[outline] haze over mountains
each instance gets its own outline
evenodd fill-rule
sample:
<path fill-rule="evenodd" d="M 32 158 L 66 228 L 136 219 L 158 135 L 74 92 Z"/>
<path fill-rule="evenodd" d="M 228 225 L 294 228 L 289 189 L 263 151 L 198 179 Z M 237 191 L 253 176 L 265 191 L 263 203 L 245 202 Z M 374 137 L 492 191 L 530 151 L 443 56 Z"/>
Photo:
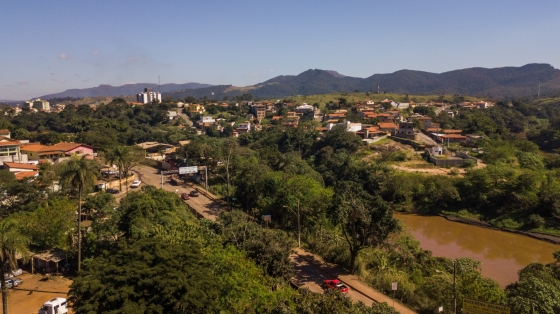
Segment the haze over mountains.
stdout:
<path fill-rule="evenodd" d="M 133 95 L 143 91 L 146 88 L 151 88 L 155 91 L 161 91 L 162 93 L 186 89 L 197 89 L 212 86 L 208 84 L 191 83 L 179 84 L 165 84 L 158 86 L 158 84 L 148 83 L 137 83 L 133 84 L 128 84 L 120 86 L 102 85 L 95 87 L 83 89 L 70 89 L 60 93 L 50 94 L 42 96 L 39 98 L 46 99 L 68 97 L 91 97 L 110 96 Z"/>
<path fill-rule="evenodd" d="M 366 78 L 360 78 L 345 76 L 335 71 L 317 70 L 308 70 L 297 75 L 279 76 L 253 86 L 237 87 L 230 85 L 220 85 L 214 86 L 206 84 L 191 83 L 183 84 L 167 84 L 161 85 L 161 90 L 164 97 L 169 96 L 180 99 L 189 96 L 200 98 L 205 96 L 212 99 L 221 99 L 225 96 L 234 97 L 248 92 L 259 98 L 278 98 L 294 95 L 305 95 L 342 92 L 367 91 L 377 92 L 379 85 L 379 90 L 393 93 L 408 94 L 452 94 L 495 97 L 494 98 L 537 95 L 540 83 L 541 95 L 551 95 L 560 93 L 560 71 L 548 64 L 529 64 L 521 67 L 485 68 L 471 68 L 451 71 L 437 74 L 423 71 L 403 70 L 388 74 L 375 74 Z M 61 93 L 42 96 L 41 98 L 70 97 L 113 96 L 137 94 L 147 87 L 157 90 L 157 84 L 129 84 L 123 86 L 115 87 L 108 85 L 103 85 L 93 88 L 68 90 Z"/>

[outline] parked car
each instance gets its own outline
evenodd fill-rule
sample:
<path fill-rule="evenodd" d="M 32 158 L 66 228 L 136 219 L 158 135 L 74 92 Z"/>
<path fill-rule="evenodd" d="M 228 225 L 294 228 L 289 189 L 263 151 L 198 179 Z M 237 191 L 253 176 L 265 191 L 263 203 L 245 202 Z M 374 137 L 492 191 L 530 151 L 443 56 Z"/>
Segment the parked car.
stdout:
<path fill-rule="evenodd" d="M 51 300 L 44 303 L 42 307 L 38 310 L 38 314 L 68 314 L 67 301 L 65 298 L 56 297 L 58 298 L 51 299 Z"/>
<path fill-rule="evenodd" d="M 188 194 L 192 197 L 197 197 L 199 196 L 199 192 L 197 190 L 193 190 Z"/>
<path fill-rule="evenodd" d="M 103 172 L 102 170 L 102 175 L 107 177 L 113 175 L 117 175 L 118 173 L 118 171 L 110 170 L 104 170 Z"/>
<path fill-rule="evenodd" d="M 15 270 L 11 270 L 13 271 L 11 272 L 13 276 L 18 276 L 22 275 L 23 271 L 22 273 L 22 269 L 19 269 L 19 268 Z"/>
<path fill-rule="evenodd" d="M 118 194 L 120 191 L 117 189 L 113 188 L 110 188 L 106 189 L 106 192 L 112 194 Z"/>
<path fill-rule="evenodd" d="M 12 273 L 5 273 L 5 278 L 11 278 L 16 276 L 20 276 L 22 274 L 22 270 L 21 269 L 17 269 L 12 271 L 10 272 Z"/>
<path fill-rule="evenodd" d="M 341 281 L 337 279 L 332 279 L 334 280 L 324 280 L 324 287 L 327 289 L 338 289 L 341 293 L 346 294 L 348 293 L 348 287 L 341 282 Z"/>
<path fill-rule="evenodd" d="M 131 188 L 138 188 L 140 186 L 141 182 L 140 180 L 137 180 L 133 181 L 133 182 L 131 186 Z"/>
<path fill-rule="evenodd" d="M 181 199 L 186 200 L 190 199 L 189 195 L 187 193 L 183 193 L 179 196 L 181 196 Z"/>
<path fill-rule="evenodd" d="M 6 279 L 4 284 L 5 285 L 0 285 L 0 288 L 3 288 L 3 286 L 6 285 L 8 289 L 14 288 L 13 287 L 13 281 L 10 279 Z"/>
<path fill-rule="evenodd" d="M 13 277 L 15 278 L 7 279 L 12 282 L 12 287 L 16 287 L 20 286 L 23 282 L 23 280 L 19 278 Z"/>

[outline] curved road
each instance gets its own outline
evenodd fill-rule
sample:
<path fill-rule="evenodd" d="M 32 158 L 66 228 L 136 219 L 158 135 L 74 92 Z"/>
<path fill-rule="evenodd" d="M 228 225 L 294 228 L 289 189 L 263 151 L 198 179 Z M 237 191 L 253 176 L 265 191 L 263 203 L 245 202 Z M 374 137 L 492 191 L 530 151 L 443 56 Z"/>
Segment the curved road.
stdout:
<path fill-rule="evenodd" d="M 374 289 L 361 282 L 356 276 L 349 274 L 336 265 L 324 263 L 317 256 L 296 247 L 290 257 L 294 264 L 295 273 L 294 282 L 300 288 L 308 288 L 311 292 L 324 293 L 321 287 L 323 280 L 337 278 L 344 282 L 349 288 L 348 296 L 356 302 L 360 301 L 369 306 L 376 302 L 386 302 L 389 306 L 393 306 L 399 313 L 408 314 L 413 314 L 414 312 L 403 305 Z M 204 190 L 198 189 L 201 192 L 199 197 L 193 197 L 185 202 L 192 208 L 202 217 L 215 221 L 225 203 L 216 199 L 211 195 L 208 197 L 203 194 Z M 136 173 L 143 184 L 154 185 L 152 186 L 161 187 L 161 177 L 157 169 L 145 166 L 143 167 L 137 167 L 132 170 Z M 174 186 L 170 184 L 168 176 L 164 176 L 164 189 L 171 192 L 188 193 L 194 189 L 194 186 Z"/>

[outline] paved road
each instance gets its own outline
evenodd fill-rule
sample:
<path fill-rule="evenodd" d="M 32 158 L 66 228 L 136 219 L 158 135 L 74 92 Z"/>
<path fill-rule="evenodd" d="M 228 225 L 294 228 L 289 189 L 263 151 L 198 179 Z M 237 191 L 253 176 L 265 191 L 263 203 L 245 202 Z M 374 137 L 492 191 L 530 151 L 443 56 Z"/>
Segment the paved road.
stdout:
<path fill-rule="evenodd" d="M 347 273 L 335 265 L 324 263 L 317 256 L 296 247 L 290 257 L 294 263 L 295 271 L 295 282 L 301 287 L 309 288 L 310 292 L 323 293 L 322 284 L 324 279 L 332 279 L 337 278 L 341 280 L 349 286 L 349 291 L 348 296 L 357 302 L 360 301 L 369 306 L 376 302 L 387 302 L 388 305 L 393 306 L 393 300 L 387 296 L 363 283 L 355 276 Z M 199 197 L 192 198 L 185 202 L 203 217 L 215 221 L 224 203 L 213 199 L 211 194 L 208 198 L 202 192 Z M 161 176 L 156 169 L 149 167 L 140 167 L 133 169 L 143 184 L 145 184 L 161 187 Z M 164 176 L 164 187 L 167 191 L 183 193 L 184 192 L 188 193 L 194 189 L 194 186 L 174 186 L 169 183 Z M 396 301 L 394 308 L 401 313 L 406 314 L 413 314 L 414 312 Z"/>
<path fill-rule="evenodd" d="M 200 193 L 200 197 L 191 197 L 186 203 L 204 218 L 215 221 L 219 214 L 223 203 L 219 201 L 214 200 L 210 197 L 205 196 L 204 193 Z M 143 184 L 154 185 L 152 186 L 161 187 L 161 176 L 156 169 L 146 166 L 134 168 L 133 170 L 139 177 Z M 169 181 L 169 176 L 164 176 L 164 184 L 163 186 L 165 190 L 172 192 L 178 191 L 179 194 L 184 193 L 189 193 L 196 188 L 194 185 L 178 186 L 171 185 Z M 198 188 L 198 190 L 203 192 L 205 191 Z"/>
<path fill-rule="evenodd" d="M 415 312 L 384 294 L 368 286 L 364 283 L 356 276 L 350 274 L 336 265 L 323 262 L 318 256 L 296 247 L 290 257 L 294 263 L 295 271 L 295 281 L 298 286 L 308 288 L 311 292 L 323 293 L 321 286 L 324 280 L 337 278 L 347 285 L 349 289 L 348 295 L 352 300 L 356 302 L 360 301 L 369 306 L 375 302 L 380 303 L 384 302 L 391 306 L 400 313 L 407 314 L 414 314 Z"/>

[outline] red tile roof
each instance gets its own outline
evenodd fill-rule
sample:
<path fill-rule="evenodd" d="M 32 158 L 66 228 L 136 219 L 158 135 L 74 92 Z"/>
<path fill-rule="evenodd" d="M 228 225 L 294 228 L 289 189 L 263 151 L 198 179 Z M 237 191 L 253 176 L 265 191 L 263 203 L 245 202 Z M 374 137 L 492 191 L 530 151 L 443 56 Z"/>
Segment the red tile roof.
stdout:
<path fill-rule="evenodd" d="M 15 178 L 18 180 L 21 180 L 25 178 L 33 177 L 38 175 L 40 173 L 37 171 L 23 171 L 25 172 L 20 172 L 15 174 Z"/>
<path fill-rule="evenodd" d="M 450 129 L 447 129 L 443 130 L 443 133 L 448 134 L 458 134 L 462 133 L 462 130 Z"/>
<path fill-rule="evenodd" d="M 9 168 L 16 168 L 34 170 L 39 170 L 39 169 L 36 165 L 32 164 L 18 163 L 8 162 L 4 162 L 3 165 Z"/>

